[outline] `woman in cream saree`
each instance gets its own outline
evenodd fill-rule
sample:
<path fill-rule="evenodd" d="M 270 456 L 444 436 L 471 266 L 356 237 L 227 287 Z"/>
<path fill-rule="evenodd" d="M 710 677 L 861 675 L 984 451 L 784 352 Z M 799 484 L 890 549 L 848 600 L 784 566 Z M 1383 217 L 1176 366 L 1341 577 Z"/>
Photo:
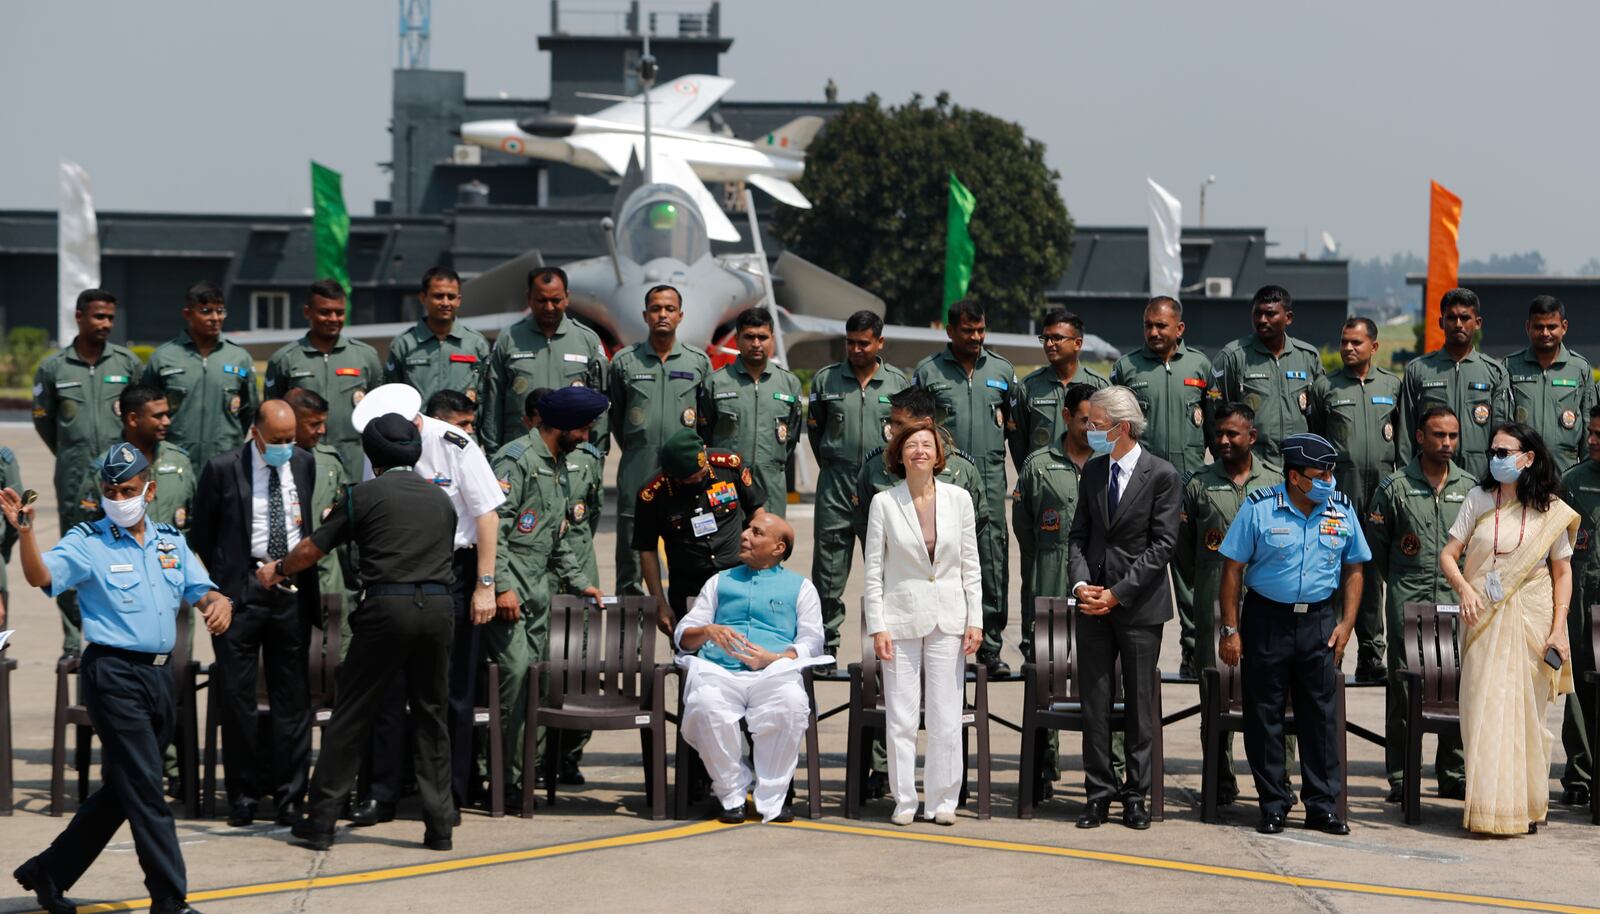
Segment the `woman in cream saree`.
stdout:
<path fill-rule="evenodd" d="M 1552 460 L 1534 429 L 1514 422 L 1497 431 L 1491 444 L 1491 476 L 1469 494 L 1440 558 L 1445 577 L 1462 597 L 1460 712 L 1466 764 L 1466 792 L 1463 826 L 1473 832 L 1502 835 L 1530 833 L 1547 817 L 1549 799 L 1549 774 L 1554 738 L 1544 725 L 1548 703 L 1573 690 L 1565 623 L 1571 595 L 1571 545 L 1579 525 L 1579 516 L 1555 495 L 1560 484 Z M 1563 663 L 1555 670 L 1543 658 L 1553 648 Z"/>

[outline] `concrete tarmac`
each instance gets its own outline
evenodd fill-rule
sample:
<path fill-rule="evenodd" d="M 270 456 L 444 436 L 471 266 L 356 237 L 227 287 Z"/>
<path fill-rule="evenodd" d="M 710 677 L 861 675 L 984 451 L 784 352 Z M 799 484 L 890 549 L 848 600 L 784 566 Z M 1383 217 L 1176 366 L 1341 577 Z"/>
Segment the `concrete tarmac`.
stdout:
<path fill-rule="evenodd" d="M 1197 717 L 1166 727 L 1166 820 L 1141 833 L 1112 822 L 1089 832 L 1072 827 L 1083 797 L 1079 737 L 1063 735 L 1063 779 L 1031 822 L 1014 817 L 1020 736 L 997 723 L 992 728 L 995 779 L 993 819 L 979 822 L 970 803 L 952 829 L 919 823 L 901 830 L 889 824 L 890 801 L 868 803 L 862 821 L 843 819 L 845 713 L 822 722 L 823 818 L 814 824 L 721 826 L 703 819 L 653 822 L 646 818 L 637 738 L 631 732 L 597 733 L 585 755 L 586 786 L 560 789 L 555 807 L 540 806 L 534 818 L 494 818 L 469 810 L 450 854 L 425 851 L 415 801 L 403 803 L 398 821 L 364 830 L 341 827 L 333 850 L 320 854 L 289 844 L 287 829 L 267 824 L 235 829 L 218 820 L 178 820 L 194 905 L 208 912 L 410 911 L 524 909 L 604 910 L 823 911 L 860 908 L 894 911 L 1055 910 L 1410 911 L 1479 907 L 1570 912 L 1600 903 L 1600 828 L 1588 824 L 1587 811 L 1552 805 L 1550 824 L 1533 837 L 1476 838 L 1461 830 L 1459 802 L 1438 800 L 1431 777 L 1425 780 L 1422 826 L 1405 827 L 1397 805 L 1386 804 L 1381 748 L 1352 736 L 1349 742 L 1352 835 L 1339 838 L 1299 830 L 1298 808 L 1283 836 L 1261 837 L 1241 743 L 1235 743 L 1242 796 L 1214 825 L 1199 822 L 1200 744 Z M 0 822 L 0 865 L 6 873 L 51 841 L 67 821 L 48 817 L 52 711 L 60 636 L 54 603 L 23 583 L 18 561 L 11 562 L 11 627 L 18 631 L 7 654 L 21 662 L 12 679 L 17 811 Z M 83 911 L 124 910 L 149 904 L 127 829 L 70 893 Z M 57 539 L 50 455 L 25 424 L 3 424 L 0 443 L 16 449 L 26 483 L 40 492 L 39 533 L 47 546 Z M 1381 733 L 1383 689 L 1361 688 L 1348 692 L 1349 719 Z M 1019 722 L 1024 689 L 1017 680 L 991 686 L 992 713 Z M 798 533 L 794 570 L 809 572 L 811 506 L 796 505 L 788 513 Z M 0 885 L 0 912 L 32 911 L 34 901 L 9 879 Z M 1167 714 L 1196 703 L 1194 685 L 1163 687 Z M 598 540 L 603 577 L 610 583 L 614 527 L 608 518 Z M 818 703 L 828 709 L 848 701 L 846 683 L 819 683 Z M 1163 646 L 1162 669 L 1177 669 L 1177 627 L 1171 623 Z M 859 561 L 845 599 L 852 608 L 845 632 L 857 632 Z M 1020 670 L 1014 617 L 1005 658 Z M 859 657 L 858 641 L 847 636 L 842 663 Z M 75 772 L 68 770 L 68 815 L 75 806 Z M 1559 707 L 1551 706 L 1547 725 L 1559 735 Z M 209 639 L 199 637 L 197 655 L 210 661 Z M 1553 776 L 1564 762 L 1558 739 Z"/>

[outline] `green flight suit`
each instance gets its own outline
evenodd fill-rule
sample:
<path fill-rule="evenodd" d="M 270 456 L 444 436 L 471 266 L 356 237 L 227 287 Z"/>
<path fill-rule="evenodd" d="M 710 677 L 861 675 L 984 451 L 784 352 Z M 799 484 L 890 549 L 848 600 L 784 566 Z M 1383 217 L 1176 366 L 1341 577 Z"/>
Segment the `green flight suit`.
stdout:
<path fill-rule="evenodd" d="M 0 513 L 0 598 L 7 601 L 7 618 L 0 628 L 15 628 L 14 620 L 11 616 L 6 566 L 9 562 L 14 544 L 20 534 Z M 25 490 L 15 454 L 9 447 L 0 446 L 0 488 L 11 488 L 19 494 Z"/>
<path fill-rule="evenodd" d="M 1370 366 L 1366 377 L 1358 380 L 1346 367 L 1318 379 L 1311 387 L 1309 418 L 1310 430 L 1332 442 L 1339 453 L 1335 473 L 1339 490 L 1347 496 L 1359 516 L 1365 516 L 1379 483 L 1396 469 L 1399 377 L 1375 364 Z M 1358 666 L 1383 666 L 1385 653 L 1382 577 L 1370 573 L 1364 577 L 1361 601 L 1354 632 L 1358 648 Z"/>
<path fill-rule="evenodd" d="M 843 598 L 856 548 L 853 519 L 855 487 L 868 451 L 882 449 L 888 439 L 889 397 L 911 385 L 905 373 L 880 359 L 871 378 L 862 386 L 848 362 L 838 362 L 821 369 L 812 379 L 806 422 L 808 438 L 819 468 L 815 500 L 811 578 L 820 595 L 827 653 L 835 654 L 840 641 L 840 631 L 847 614 Z"/>
<path fill-rule="evenodd" d="M 98 361 L 92 365 L 80 358 L 74 342 L 44 359 L 37 369 L 33 391 L 33 421 L 36 431 L 55 457 L 54 480 L 60 532 L 89 519 L 89 511 L 98 506 L 98 499 L 87 504 L 72 497 L 83 490 L 83 479 L 98 475 L 99 461 L 111 445 L 123 439 L 118 398 L 125 387 L 137 379 L 141 371 L 140 360 L 128 349 L 108 341 Z M 81 624 L 75 591 L 65 591 L 56 598 L 63 629 L 63 651 L 75 652 L 81 648 Z"/>
<path fill-rule="evenodd" d="M 202 469 L 211 458 L 241 446 L 261 401 L 252 358 L 245 349 L 221 336 L 211 354 L 202 356 L 188 332 L 158 346 L 145 367 L 141 382 L 165 392 L 172 418 L 167 441 L 184 449 L 193 465 Z"/>
<path fill-rule="evenodd" d="M 1391 673 L 1406 666 L 1405 647 L 1401 629 L 1404 605 L 1408 602 L 1452 604 L 1459 600 L 1439 569 L 1439 557 L 1449 538 L 1449 531 L 1477 479 L 1452 462 L 1443 488 L 1437 493 L 1426 478 L 1419 460 L 1389 475 L 1380 484 L 1365 517 L 1365 531 L 1373 556 L 1372 571 L 1384 580 L 1388 591 L 1386 622 L 1391 635 L 1387 642 L 1387 665 Z M 1406 737 L 1406 687 L 1391 680 L 1386 695 L 1385 750 L 1387 775 L 1391 787 L 1402 783 Z M 1464 779 L 1464 756 L 1459 736 L 1440 736 L 1434 769 L 1442 792 L 1461 784 Z"/>
<path fill-rule="evenodd" d="M 597 586 L 601 586 L 595 541 L 603 508 L 603 470 L 605 455 L 595 444 L 585 442 L 565 456 L 560 475 L 568 500 L 566 541 L 568 546 L 577 558 L 585 579 Z M 568 730 L 561 735 L 562 771 L 577 771 L 582 758 L 583 750 L 590 738 L 591 730 Z"/>
<path fill-rule="evenodd" d="M 1586 458 L 1563 476 L 1563 498 L 1580 516 L 1581 523 L 1573 555 L 1574 587 L 1568 615 L 1569 646 L 1574 678 L 1579 688 L 1566 696 L 1562 736 L 1567 762 L 1560 779 L 1565 788 L 1586 787 L 1594 790 L 1594 747 L 1590 745 L 1587 724 L 1589 692 L 1584 689 L 1585 675 L 1596 669 L 1591 632 L 1591 612 L 1593 603 L 1600 602 L 1600 550 L 1595 549 L 1595 531 L 1600 521 L 1600 463 Z"/>
<path fill-rule="evenodd" d="M 601 341 L 592 329 L 568 317 L 563 317 L 553 336 L 547 337 L 530 316 L 499 333 L 489 357 L 484 405 L 480 412 L 480 436 L 488 453 L 521 436 L 526 395 L 536 389 L 583 385 L 603 393 L 609 392 L 610 370 Z M 605 453 L 609 448 L 607 437 L 610 419 L 604 414 L 595 421 L 590 440 Z M 641 487 L 651 474 L 647 473 L 637 481 Z M 633 490 L 622 501 L 631 503 Z"/>
<path fill-rule="evenodd" d="M 1504 364 L 1508 377 L 1513 420 L 1528 424 L 1538 431 L 1561 471 L 1566 472 L 1587 456 L 1587 425 L 1591 409 L 1597 404 L 1597 392 L 1590 363 L 1585 357 L 1561 345 L 1549 369 L 1542 368 L 1531 349 L 1523 349 L 1507 357 Z"/>
<path fill-rule="evenodd" d="M 699 421 L 702 435 L 708 446 L 738 452 L 767 496 L 765 509 L 781 517 L 786 515 L 788 487 L 786 469 L 802 430 L 801 384 L 795 375 L 770 361 L 759 379 L 751 378 L 741 358 L 713 373 L 702 389 Z"/>
<path fill-rule="evenodd" d="M 327 355 L 313 345 L 308 335 L 277 350 L 269 360 L 265 377 L 265 399 L 279 399 L 291 388 L 304 387 L 322 396 L 329 404 L 324 441 L 338 452 L 349 478 L 356 479 L 362 474 L 363 456 L 359 434 L 354 429 L 350 415 L 366 393 L 382 384 L 383 365 L 376 350 L 368 344 L 341 334 Z"/>
<path fill-rule="evenodd" d="M 637 492 L 659 472 L 659 451 L 663 442 L 679 428 L 698 429 L 698 412 L 702 387 L 711 374 L 710 358 L 700 349 L 675 341 L 665 360 L 658 357 L 647 339 L 617 352 L 609 371 L 609 428 L 622 453 L 617 473 L 618 507 L 619 513 L 615 549 L 616 591 L 617 595 L 644 595 L 641 570 L 632 542 Z"/>
<path fill-rule="evenodd" d="M 1015 430 L 1018 383 L 1011 362 L 987 349 L 980 354 L 969 377 L 948 347 L 921 360 L 912 374 L 915 384 L 932 392 L 938 402 L 935 421 L 949 433 L 956 446 L 976 464 L 988 504 L 1001 512 L 1009 493 L 1005 467 L 1007 436 Z M 981 661 L 999 656 L 1008 615 L 1009 535 L 1003 519 L 980 529 L 979 550 L 983 582 L 984 642 L 978 653 Z"/>
<path fill-rule="evenodd" d="M 1252 454 L 1251 466 L 1243 484 L 1236 484 L 1219 461 L 1185 474 L 1175 563 L 1184 575 L 1194 582 L 1195 631 L 1194 666 L 1197 672 L 1218 665 L 1216 621 L 1224 561 L 1219 549 L 1228 528 L 1251 492 L 1283 482 L 1280 468 Z M 1233 739 L 1225 740 L 1218 776 L 1219 797 L 1237 798 L 1237 782 L 1233 769 Z M 1201 702 L 1205 700 L 1205 684 L 1202 678 L 1199 683 Z"/>
<path fill-rule="evenodd" d="M 312 451 L 315 462 L 311 507 L 314 528 L 328 522 L 339 493 L 349 483 L 350 475 L 345 469 L 339 452 L 330 445 L 319 442 Z M 355 579 L 353 575 L 347 577 L 344 563 L 348 556 L 348 547 L 342 547 L 320 559 L 317 565 L 320 595 L 325 598 L 336 594 L 340 599 L 340 624 L 341 628 L 340 661 L 348 654 L 352 633 L 350 616 L 355 606 L 346 582 Z"/>
<path fill-rule="evenodd" d="M 1046 365 L 1034 371 L 1021 380 L 1016 393 L 1015 429 L 1009 436 L 1012 459 L 1020 474 L 1023 465 L 1034 452 L 1060 440 L 1066 429 L 1063 413 L 1066 387 L 1071 384 L 1083 384 L 1097 390 L 1112 385 L 1107 378 L 1090 368 L 1080 364 L 1072 379 L 1064 383 L 1059 380 L 1053 366 Z"/>
<path fill-rule="evenodd" d="M 508 498 L 499 508 L 500 528 L 496 560 L 497 587 L 515 590 L 521 606 L 521 619 L 511 622 L 496 618 L 482 627 L 484 656 L 499 664 L 504 743 L 508 772 L 508 789 L 520 784 L 526 766 L 538 761 L 523 759 L 523 738 L 526 724 L 528 678 L 534 665 L 547 659 L 552 592 L 576 592 L 590 585 L 566 535 L 569 524 L 567 494 L 560 477 L 562 466 L 536 430 L 505 445 L 495 454 L 491 464 Z M 543 755 L 543 732 L 538 735 L 538 752 Z"/>
<path fill-rule="evenodd" d="M 390 344 L 385 371 L 385 383 L 405 383 L 418 390 L 425 404 L 434 393 L 446 389 L 460 392 L 479 405 L 478 417 L 481 431 L 491 349 L 489 342 L 478 332 L 457 321 L 441 341 L 423 318 L 413 327 L 397 336 Z"/>
<path fill-rule="evenodd" d="M 1244 403 L 1254 410 L 1258 441 L 1254 449 L 1257 456 L 1274 463 L 1280 460 L 1280 442 L 1287 436 L 1308 431 L 1309 394 L 1312 383 L 1324 373 L 1318 348 L 1291 336 L 1286 336 L 1282 353 L 1275 357 L 1258 337 L 1251 335 L 1232 341 L 1219 353 L 1213 364 L 1213 382 L 1218 388 L 1209 401 L 1214 406 L 1223 403 Z"/>
<path fill-rule="evenodd" d="M 1187 347 L 1180 339 L 1168 360 L 1163 360 L 1147 346 L 1120 358 L 1112 369 L 1111 382 L 1132 390 L 1148 423 L 1139 443 L 1153 454 L 1171 463 L 1182 474 L 1198 471 L 1206 462 L 1208 395 L 1215 393 L 1220 397 L 1220 387 L 1214 387 L 1212 362 L 1198 349 Z M 1180 629 L 1181 658 L 1194 670 L 1195 632 L 1193 582 L 1174 566 L 1173 587 Z"/>
<path fill-rule="evenodd" d="M 1487 452 L 1494 429 L 1510 420 L 1511 405 L 1507 371 L 1500 362 L 1473 349 L 1458 364 L 1443 348 L 1411 361 L 1405 366 L 1400 396 L 1399 449 L 1398 460 L 1401 465 L 1409 464 L 1415 456 L 1414 434 L 1422 413 L 1434 406 L 1447 406 L 1455 412 L 1460 422 L 1460 436 L 1454 462 L 1480 481 L 1486 475 L 1488 466 Z"/>

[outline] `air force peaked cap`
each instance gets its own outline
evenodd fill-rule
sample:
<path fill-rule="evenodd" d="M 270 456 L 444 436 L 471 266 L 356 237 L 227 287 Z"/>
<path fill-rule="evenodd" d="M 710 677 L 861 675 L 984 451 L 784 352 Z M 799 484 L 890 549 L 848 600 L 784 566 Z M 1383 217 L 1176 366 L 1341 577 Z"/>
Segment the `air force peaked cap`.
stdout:
<path fill-rule="evenodd" d="M 149 468 L 149 462 L 138 448 L 125 441 L 113 445 L 103 457 L 100 469 L 102 479 L 107 483 L 115 485 L 128 481 Z"/>
<path fill-rule="evenodd" d="M 540 423 L 544 426 L 563 431 L 569 431 L 579 429 L 592 423 L 610 406 L 608 397 L 585 386 L 567 386 L 551 391 L 540 398 L 537 405 Z"/>
<path fill-rule="evenodd" d="M 1285 468 L 1306 468 L 1332 470 L 1336 467 L 1337 451 L 1333 444 L 1318 435 L 1309 433 L 1301 433 L 1288 436 L 1281 443 L 1282 458 Z"/>
<path fill-rule="evenodd" d="M 357 433 L 361 433 L 372 419 L 385 414 L 396 414 L 409 422 L 421 412 L 422 396 L 416 389 L 405 383 L 392 383 L 380 386 L 370 391 L 356 404 L 351 414 L 351 422 Z"/>

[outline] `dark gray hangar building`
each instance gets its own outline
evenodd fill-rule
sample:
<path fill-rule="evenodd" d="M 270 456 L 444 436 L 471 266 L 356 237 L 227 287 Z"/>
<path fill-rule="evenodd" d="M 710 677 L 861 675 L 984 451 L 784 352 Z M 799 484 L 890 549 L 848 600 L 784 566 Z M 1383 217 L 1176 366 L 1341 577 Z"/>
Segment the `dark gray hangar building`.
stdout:
<path fill-rule="evenodd" d="M 550 32 L 537 40 L 550 59 L 551 94 L 548 99 L 469 98 L 463 72 L 400 68 L 393 73 L 391 198 L 374 202 L 374 215 L 352 217 L 349 245 L 353 324 L 416 320 L 415 281 L 428 266 L 445 264 L 470 277 L 535 249 L 552 265 L 606 253 L 599 220 L 610 213 L 615 190 L 607 181 L 580 169 L 462 144 L 453 131 L 466 121 L 534 116 L 545 112 L 592 113 L 612 103 L 590 94 L 635 94 L 642 33 L 649 31 L 662 82 L 692 73 L 716 74 L 733 38 L 722 34 L 719 3 L 700 13 L 642 15 L 636 2 L 617 14 L 602 35 L 579 32 L 595 19 L 577 20 L 552 1 Z M 137 213 L 110 211 L 99 213 L 103 284 L 129 305 L 115 332 L 122 341 L 158 343 L 181 332 L 178 306 L 184 289 L 199 279 L 218 281 L 228 295 L 228 332 L 300 327 L 303 289 L 316 278 L 309 217 L 298 215 Z M 1192 344 L 1211 350 L 1248 331 L 1248 300 L 1254 289 L 1268 282 L 1286 285 L 1298 299 L 1296 334 L 1332 347 L 1349 304 L 1346 262 L 1269 257 L 1265 229 L 1185 229 L 1183 244 L 1186 314 Z M 1125 351 L 1140 346 L 1140 321 L 1131 306 L 1144 300 L 1148 276 L 1145 227 L 1077 227 L 1070 267 L 1045 298 L 1082 313 L 1093 331 Z M 51 326 L 56 281 L 56 213 L 0 210 L 0 325 Z M 802 115 L 833 116 L 843 105 L 837 101 L 773 102 L 724 100 L 709 113 L 712 129 L 756 138 Z M 755 205 L 765 227 L 773 201 L 758 192 Z M 738 198 L 733 188 L 709 186 L 732 209 Z M 783 245 L 764 231 L 765 250 L 775 259 Z M 736 249 L 717 242 L 717 253 Z"/>

